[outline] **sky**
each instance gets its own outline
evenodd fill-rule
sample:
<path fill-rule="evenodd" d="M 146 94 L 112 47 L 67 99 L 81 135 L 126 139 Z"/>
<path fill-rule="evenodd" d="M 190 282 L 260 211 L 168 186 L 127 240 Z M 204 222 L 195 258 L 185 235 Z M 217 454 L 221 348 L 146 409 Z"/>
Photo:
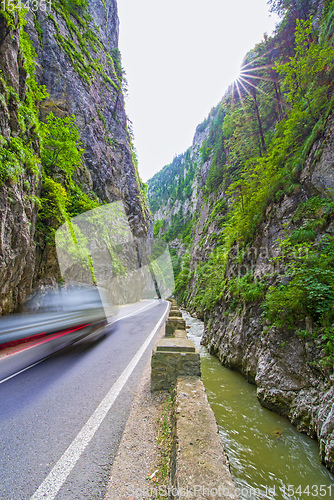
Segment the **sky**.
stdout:
<path fill-rule="evenodd" d="M 206 118 L 212 108 L 218 104 L 228 87 L 237 77 L 243 58 L 252 47 L 263 39 L 263 34 L 272 32 L 278 20 L 269 10 L 265 0 L 118 0 L 118 11 L 120 22 L 119 46 L 128 84 L 128 95 L 126 99 L 126 110 L 134 131 L 134 145 L 138 156 L 140 177 L 145 182 L 172 160 L 191 146 L 196 127 Z"/>

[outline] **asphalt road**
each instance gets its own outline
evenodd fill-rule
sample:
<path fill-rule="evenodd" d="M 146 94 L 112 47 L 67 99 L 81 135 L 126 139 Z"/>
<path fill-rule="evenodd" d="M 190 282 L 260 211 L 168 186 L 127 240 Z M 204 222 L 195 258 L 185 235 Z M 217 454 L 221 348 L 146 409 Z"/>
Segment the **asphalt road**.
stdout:
<path fill-rule="evenodd" d="M 141 374 L 150 357 L 160 325 L 169 304 L 163 301 L 151 301 L 121 309 L 119 316 L 105 338 L 88 346 L 83 344 L 70 347 L 0 384 L 0 500 L 53 500 L 96 500 L 104 497 L 110 469 L 118 448 L 134 395 Z"/>

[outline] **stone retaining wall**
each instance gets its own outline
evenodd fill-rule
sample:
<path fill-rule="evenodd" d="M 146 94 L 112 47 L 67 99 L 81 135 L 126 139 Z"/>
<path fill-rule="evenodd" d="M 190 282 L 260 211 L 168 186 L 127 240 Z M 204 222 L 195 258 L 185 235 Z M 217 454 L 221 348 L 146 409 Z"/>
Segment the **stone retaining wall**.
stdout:
<path fill-rule="evenodd" d="M 172 443 L 170 463 L 170 482 L 171 500 L 176 500 L 184 498 L 189 498 L 210 500 L 225 499 L 233 500 L 239 499 L 229 468 L 228 459 L 221 439 L 218 432 L 218 428 L 215 417 L 207 399 L 203 382 L 197 377 L 179 377 L 174 390 L 174 398 L 172 414 Z"/>
<path fill-rule="evenodd" d="M 171 310 L 166 325 L 166 336 L 156 344 L 152 354 L 151 365 L 151 391 L 164 390 L 173 390 L 172 431 L 172 443 L 170 461 L 169 500 L 178 500 L 184 498 L 203 499 L 207 500 L 220 499 L 238 500 L 240 498 L 235 490 L 235 486 L 229 470 L 228 460 L 219 434 L 215 417 L 207 399 L 204 386 L 200 378 L 200 355 L 193 342 L 187 337 L 185 320 L 179 316 L 176 302 L 172 301 Z"/>
<path fill-rule="evenodd" d="M 151 391 L 162 390 L 169 390 L 174 387 L 179 376 L 196 376 L 200 377 L 200 356 L 192 341 L 183 337 L 165 338 L 159 341 L 156 345 L 153 352 L 151 362 Z"/>

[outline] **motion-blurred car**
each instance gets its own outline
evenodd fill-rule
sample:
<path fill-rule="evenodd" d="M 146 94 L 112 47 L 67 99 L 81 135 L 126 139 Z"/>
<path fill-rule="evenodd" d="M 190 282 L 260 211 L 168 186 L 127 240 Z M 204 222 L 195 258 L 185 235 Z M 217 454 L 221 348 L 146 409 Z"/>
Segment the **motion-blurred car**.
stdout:
<path fill-rule="evenodd" d="M 77 287 L 73 288 L 62 288 L 58 290 L 45 293 L 40 292 L 35 295 L 34 299 L 28 302 L 25 308 L 27 312 L 0 318 L 0 381 L 13 374 L 65 347 L 82 340 L 88 341 L 95 340 L 104 335 L 108 322 L 102 300 L 102 291 L 95 287 Z"/>

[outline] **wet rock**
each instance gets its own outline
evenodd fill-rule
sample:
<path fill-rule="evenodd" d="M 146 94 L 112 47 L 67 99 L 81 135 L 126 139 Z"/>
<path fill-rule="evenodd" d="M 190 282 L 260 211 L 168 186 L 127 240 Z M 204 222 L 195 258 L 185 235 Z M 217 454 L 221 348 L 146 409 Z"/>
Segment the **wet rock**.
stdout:
<path fill-rule="evenodd" d="M 33 201 L 34 196 L 39 195 L 40 178 L 28 172 L 24 172 L 17 183 L 10 181 L 0 182 L 0 315 L 9 313 L 20 306 L 28 293 L 31 289 L 34 277 L 35 263 L 35 243 L 34 238 L 37 213 L 37 208 Z M 26 74 L 23 68 L 22 55 L 20 51 L 20 37 L 18 25 L 9 27 L 4 17 L 0 16 L 0 65 L 3 78 L 7 85 L 11 86 L 20 97 L 24 98 L 26 90 Z M 17 112 L 18 103 L 11 100 L 7 102 L 0 100 L 0 134 L 7 140 L 12 136 L 17 136 L 20 129 Z M 2 95 L 6 95 L 4 83 L 0 81 L 0 91 Z M 30 130 L 22 134 L 23 141 L 29 139 Z M 35 152 L 39 153 L 39 144 L 34 142 Z"/>

